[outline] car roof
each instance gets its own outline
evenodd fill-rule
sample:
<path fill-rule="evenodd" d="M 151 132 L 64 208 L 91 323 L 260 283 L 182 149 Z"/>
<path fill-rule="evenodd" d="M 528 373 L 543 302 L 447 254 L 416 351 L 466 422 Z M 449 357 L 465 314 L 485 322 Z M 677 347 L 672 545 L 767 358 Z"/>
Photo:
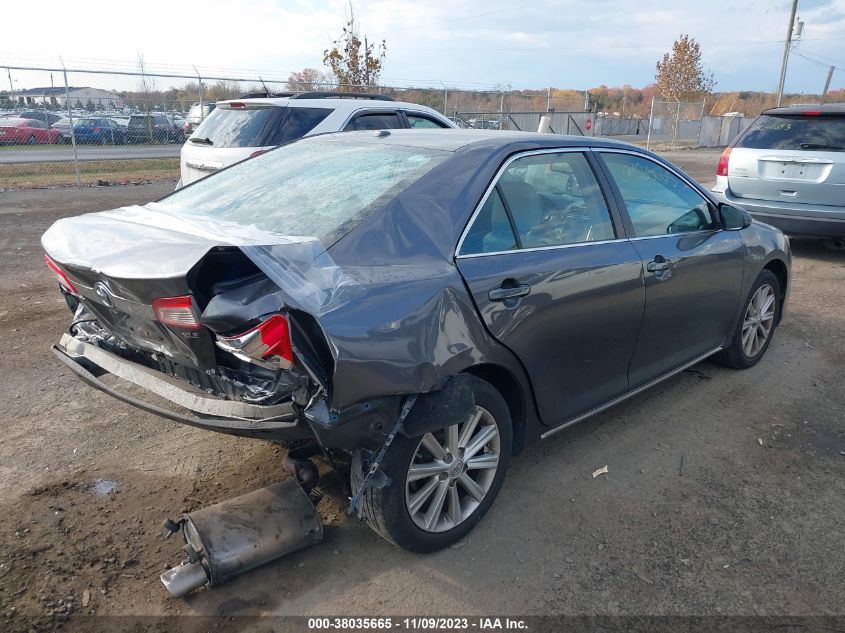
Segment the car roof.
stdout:
<path fill-rule="evenodd" d="M 308 98 L 301 95 L 296 98 L 286 97 L 252 97 L 222 100 L 215 103 L 217 105 L 233 103 L 262 104 L 279 106 L 321 108 L 329 108 L 336 110 L 349 112 L 360 109 L 376 110 L 381 109 L 394 110 L 398 108 L 405 109 L 416 109 L 429 112 L 434 111 L 430 107 L 414 103 L 397 101 L 390 99 L 331 97 L 322 97 Z"/>
<path fill-rule="evenodd" d="M 785 107 L 774 108 L 763 111 L 762 114 L 769 115 L 789 115 L 812 114 L 828 115 L 835 114 L 845 114 L 845 103 L 832 103 L 830 104 L 797 104 Z"/>
<path fill-rule="evenodd" d="M 318 135 L 301 139 L 328 139 L 340 142 L 375 143 L 413 147 L 424 149 L 436 149 L 453 152 L 469 146 L 481 146 L 497 149 L 510 145 L 523 146 L 527 143 L 549 148 L 580 147 L 613 147 L 640 150 L 637 146 L 628 143 L 608 139 L 570 135 L 546 134 L 527 132 L 472 129 L 393 129 L 389 130 L 340 132 Z"/>

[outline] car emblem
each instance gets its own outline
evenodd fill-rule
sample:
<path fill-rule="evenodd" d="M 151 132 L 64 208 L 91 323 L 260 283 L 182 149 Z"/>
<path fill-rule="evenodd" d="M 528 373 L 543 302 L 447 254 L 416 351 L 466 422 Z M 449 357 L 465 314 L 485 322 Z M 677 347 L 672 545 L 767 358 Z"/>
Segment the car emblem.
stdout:
<path fill-rule="evenodd" d="M 95 291 L 100 299 L 102 303 L 108 307 L 114 307 L 114 305 L 111 292 L 106 285 L 102 282 L 97 282 L 95 285 Z"/>

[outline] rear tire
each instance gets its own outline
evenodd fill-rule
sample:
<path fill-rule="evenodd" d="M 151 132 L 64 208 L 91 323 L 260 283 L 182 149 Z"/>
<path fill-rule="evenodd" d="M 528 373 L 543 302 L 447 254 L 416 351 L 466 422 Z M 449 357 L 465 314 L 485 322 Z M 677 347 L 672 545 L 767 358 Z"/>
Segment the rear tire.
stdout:
<path fill-rule="evenodd" d="M 777 277 L 770 270 L 763 270 L 753 285 L 744 306 L 741 318 L 728 346 L 716 356 L 716 360 L 726 366 L 738 369 L 747 369 L 757 364 L 768 348 L 780 318 L 782 291 Z"/>
<path fill-rule="evenodd" d="M 507 403 L 492 385 L 476 377 L 471 377 L 477 409 L 472 421 L 413 438 L 398 434 L 386 454 L 381 466 L 391 483 L 383 488 L 372 488 L 364 492 L 360 501 L 363 518 L 374 531 L 387 540 L 412 552 L 429 553 L 445 548 L 467 535 L 483 517 L 492 505 L 503 483 L 512 452 L 512 424 Z M 351 473 L 351 489 L 356 492 L 369 465 L 362 462 L 360 450 L 353 454 Z M 437 474 L 421 474 L 422 469 L 437 469 Z M 439 460 L 433 453 L 441 451 L 446 452 Z M 411 473 L 412 465 L 417 472 Z"/>
<path fill-rule="evenodd" d="M 28 138 L 27 143 L 29 145 L 33 145 L 37 144 L 37 140 L 35 136 L 33 135 L 32 135 Z"/>

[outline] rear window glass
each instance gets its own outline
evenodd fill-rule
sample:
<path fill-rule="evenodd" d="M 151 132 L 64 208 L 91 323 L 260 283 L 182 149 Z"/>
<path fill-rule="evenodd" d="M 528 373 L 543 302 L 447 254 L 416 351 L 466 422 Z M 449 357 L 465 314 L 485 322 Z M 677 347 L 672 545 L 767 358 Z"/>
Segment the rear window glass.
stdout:
<path fill-rule="evenodd" d="M 157 208 L 205 225 L 253 227 L 266 232 L 284 235 L 315 237 L 330 245 L 347 233 L 366 216 L 379 209 L 448 156 L 450 152 L 401 146 L 335 141 L 316 137 L 287 145 L 234 165 L 177 191 L 153 205 Z"/>
<path fill-rule="evenodd" d="M 845 116 L 783 116 L 761 115 L 738 141 L 735 147 L 755 149 L 771 149 L 821 151 L 845 151 Z"/>
<path fill-rule="evenodd" d="M 257 109 L 236 110 L 217 108 L 197 128 L 192 137 L 210 140 L 215 148 L 262 147 L 280 145 L 305 136 L 331 113 L 331 109 L 322 108 L 270 107 Z"/>

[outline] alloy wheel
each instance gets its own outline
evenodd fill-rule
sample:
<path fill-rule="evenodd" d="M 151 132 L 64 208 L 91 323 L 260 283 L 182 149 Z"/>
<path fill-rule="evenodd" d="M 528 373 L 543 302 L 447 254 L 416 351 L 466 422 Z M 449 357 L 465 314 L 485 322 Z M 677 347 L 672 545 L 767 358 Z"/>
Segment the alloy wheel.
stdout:
<path fill-rule="evenodd" d="M 765 283 L 757 289 L 748 305 L 744 318 L 742 330 L 742 346 L 743 352 L 747 358 L 755 358 L 764 347 L 773 329 L 776 305 L 776 294 L 771 284 Z"/>
<path fill-rule="evenodd" d="M 405 489 L 406 509 L 417 527 L 428 532 L 444 532 L 457 526 L 469 518 L 478 508 L 492 486 L 498 469 L 501 441 L 496 419 L 485 409 L 477 405 L 474 415 L 464 423 L 453 425 L 434 433 L 426 433 L 419 441 L 406 476 Z"/>

